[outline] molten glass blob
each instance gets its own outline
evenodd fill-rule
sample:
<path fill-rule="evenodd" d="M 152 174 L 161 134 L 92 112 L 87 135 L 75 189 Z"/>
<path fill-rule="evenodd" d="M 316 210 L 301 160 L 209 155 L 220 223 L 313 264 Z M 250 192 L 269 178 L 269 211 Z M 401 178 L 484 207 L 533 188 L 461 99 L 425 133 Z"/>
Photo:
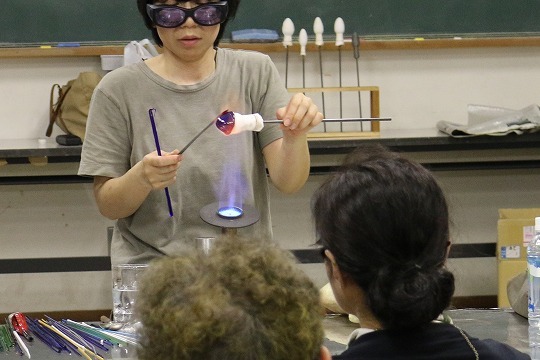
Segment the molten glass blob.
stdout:
<path fill-rule="evenodd" d="M 235 117 L 234 113 L 228 110 L 226 110 L 223 112 L 217 117 L 216 122 L 216 126 L 220 131 L 226 135 L 230 135 L 232 132 L 234 128 L 235 124 Z"/>
<path fill-rule="evenodd" d="M 240 217 L 243 215 L 243 211 L 241 208 L 234 206 L 227 206 L 219 208 L 217 212 L 220 217 L 227 219 L 235 219 Z"/>
<path fill-rule="evenodd" d="M 258 114 L 253 114 L 243 115 L 226 110 L 217 117 L 216 122 L 216 126 L 220 131 L 226 135 L 237 134 L 244 131 L 260 131 L 264 127 L 264 123 L 262 117 Z"/>

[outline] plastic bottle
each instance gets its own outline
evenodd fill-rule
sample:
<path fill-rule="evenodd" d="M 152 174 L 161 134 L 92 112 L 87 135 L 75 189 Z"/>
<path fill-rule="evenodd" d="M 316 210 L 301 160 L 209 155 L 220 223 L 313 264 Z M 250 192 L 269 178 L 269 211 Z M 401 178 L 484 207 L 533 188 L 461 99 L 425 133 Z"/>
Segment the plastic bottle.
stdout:
<path fill-rule="evenodd" d="M 540 328 L 540 217 L 535 218 L 534 236 L 527 249 L 527 256 L 529 285 L 528 306 L 528 319 L 529 325 L 536 328 Z"/>

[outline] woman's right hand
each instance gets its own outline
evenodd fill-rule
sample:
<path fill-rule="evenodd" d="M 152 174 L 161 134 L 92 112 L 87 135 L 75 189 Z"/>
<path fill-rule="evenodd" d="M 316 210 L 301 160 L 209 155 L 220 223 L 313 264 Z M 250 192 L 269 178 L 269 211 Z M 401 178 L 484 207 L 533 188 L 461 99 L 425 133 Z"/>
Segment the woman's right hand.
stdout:
<path fill-rule="evenodd" d="M 173 152 L 162 152 L 161 157 L 154 151 L 144 156 L 142 160 L 142 172 L 144 180 L 152 190 L 160 190 L 172 184 L 176 181 L 177 171 L 180 165 L 182 158 L 182 156 L 176 148 Z"/>

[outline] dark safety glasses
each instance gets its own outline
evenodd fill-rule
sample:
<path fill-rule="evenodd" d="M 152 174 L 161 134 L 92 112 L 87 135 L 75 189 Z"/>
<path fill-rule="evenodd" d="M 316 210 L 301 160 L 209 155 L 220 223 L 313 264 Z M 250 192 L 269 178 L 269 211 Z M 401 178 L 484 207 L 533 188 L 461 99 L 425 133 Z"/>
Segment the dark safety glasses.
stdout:
<path fill-rule="evenodd" d="M 174 28 L 183 24 L 190 17 L 198 24 L 204 26 L 212 26 L 222 23 L 227 19 L 228 9 L 227 0 L 214 3 L 208 3 L 202 4 L 193 8 L 185 8 L 174 5 L 159 5 L 147 4 L 147 13 L 152 21 L 157 26 L 167 28 Z"/>

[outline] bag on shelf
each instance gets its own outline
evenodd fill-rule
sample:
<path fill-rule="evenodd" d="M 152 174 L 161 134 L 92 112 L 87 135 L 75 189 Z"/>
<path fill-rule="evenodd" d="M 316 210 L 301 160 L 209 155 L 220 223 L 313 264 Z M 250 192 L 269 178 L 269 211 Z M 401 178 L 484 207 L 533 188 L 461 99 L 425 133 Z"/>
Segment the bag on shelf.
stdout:
<path fill-rule="evenodd" d="M 125 46 L 124 51 L 123 66 L 128 65 L 144 61 L 148 59 L 158 55 L 158 52 L 154 45 L 147 39 L 144 39 L 138 42 L 136 41 L 131 41 Z"/>
<path fill-rule="evenodd" d="M 81 72 L 76 79 L 72 79 L 62 86 L 55 84 L 51 87 L 50 100 L 49 124 L 46 132 L 46 136 L 50 137 L 55 123 L 72 139 L 77 136 L 80 140 L 79 143 L 84 141 L 86 125 L 90 102 L 93 92 L 102 77 L 101 75 L 95 72 Z M 56 140 L 60 143 L 59 139 Z"/>

